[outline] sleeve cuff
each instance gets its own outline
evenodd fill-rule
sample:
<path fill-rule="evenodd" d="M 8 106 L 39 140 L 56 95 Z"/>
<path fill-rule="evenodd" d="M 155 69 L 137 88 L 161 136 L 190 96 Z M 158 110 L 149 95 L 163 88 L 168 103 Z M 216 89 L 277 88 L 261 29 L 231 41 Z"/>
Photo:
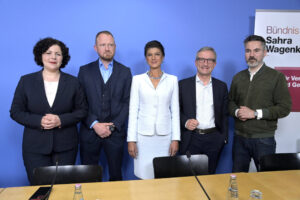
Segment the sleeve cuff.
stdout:
<path fill-rule="evenodd" d="M 263 115 L 262 109 L 257 109 L 256 112 L 258 113 L 257 120 L 258 120 L 262 119 Z"/>
<path fill-rule="evenodd" d="M 99 122 L 100 121 L 96 120 L 91 124 L 90 129 L 92 129 L 95 124 Z"/>
<path fill-rule="evenodd" d="M 187 128 L 188 119 L 185 123 L 185 128 Z"/>
<path fill-rule="evenodd" d="M 235 112 L 235 117 L 239 117 L 237 115 L 239 110 L 240 109 L 236 109 Z"/>

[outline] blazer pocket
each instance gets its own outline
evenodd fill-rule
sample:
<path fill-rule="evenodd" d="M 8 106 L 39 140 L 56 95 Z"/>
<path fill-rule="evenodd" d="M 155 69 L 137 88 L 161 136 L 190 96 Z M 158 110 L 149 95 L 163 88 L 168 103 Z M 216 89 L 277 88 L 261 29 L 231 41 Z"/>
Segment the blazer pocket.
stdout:
<path fill-rule="evenodd" d="M 138 119 L 137 130 L 138 133 L 142 135 L 154 135 L 154 121 L 149 118 L 145 118 L 141 119 Z"/>
<path fill-rule="evenodd" d="M 171 133 L 172 129 L 171 124 L 172 124 L 171 119 L 163 119 L 165 120 L 161 120 L 161 122 L 157 123 L 156 128 L 156 133 L 159 135 L 167 135 Z"/>
<path fill-rule="evenodd" d="M 42 131 L 44 130 L 32 129 L 27 127 L 24 129 L 23 142 L 23 150 L 27 152 L 38 153 L 46 154 L 50 152 L 52 148 L 53 144 L 52 140 L 53 134 L 48 132 L 51 132 L 49 131 Z"/>

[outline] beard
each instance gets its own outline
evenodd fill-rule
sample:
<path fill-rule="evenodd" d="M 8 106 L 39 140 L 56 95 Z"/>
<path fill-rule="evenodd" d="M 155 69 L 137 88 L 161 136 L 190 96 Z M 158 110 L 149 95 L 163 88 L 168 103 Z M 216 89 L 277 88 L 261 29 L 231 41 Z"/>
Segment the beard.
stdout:
<path fill-rule="evenodd" d="M 111 52 L 106 52 L 102 55 L 100 55 L 101 60 L 103 60 L 109 62 L 113 60 L 114 54 Z"/>
<path fill-rule="evenodd" d="M 255 58 L 254 57 L 250 57 L 247 61 L 247 64 L 250 68 L 254 68 L 262 64 L 263 62 L 264 61 L 259 61 Z"/>

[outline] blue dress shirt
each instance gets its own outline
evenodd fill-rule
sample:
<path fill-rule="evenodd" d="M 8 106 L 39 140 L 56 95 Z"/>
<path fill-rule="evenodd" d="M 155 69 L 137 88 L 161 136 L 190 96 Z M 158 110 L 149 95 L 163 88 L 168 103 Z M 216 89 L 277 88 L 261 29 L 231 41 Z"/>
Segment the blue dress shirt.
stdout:
<path fill-rule="evenodd" d="M 112 73 L 113 69 L 113 61 L 112 61 L 108 64 L 108 68 L 106 69 L 104 65 L 100 59 L 99 60 L 99 66 L 102 77 L 104 81 L 104 83 L 106 83 L 110 77 Z"/>

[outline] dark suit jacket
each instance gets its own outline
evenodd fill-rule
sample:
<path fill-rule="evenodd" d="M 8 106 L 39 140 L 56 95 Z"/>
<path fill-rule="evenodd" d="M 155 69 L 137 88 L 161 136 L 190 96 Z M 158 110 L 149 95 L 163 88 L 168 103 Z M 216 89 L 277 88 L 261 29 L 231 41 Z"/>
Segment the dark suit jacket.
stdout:
<path fill-rule="evenodd" d="M 91 124 L 96 120 L 100 121 L 99 120 L 100 114 L 102 113 L 100 104 L 102 95 L 101 86 L 102 86 L 101 75 L 99 67 L 99 59 L 86 65 L 81 67 L 78 76 L 79 80 L 83 87 L 86 94 L 89 107 L 88 114 L 81 127 L 80 132 L 81 139 L 84 141 L 90 141 L 94 140 L 96 136 L 93 130 L 94 129 L 90 129 Z M 132 77 L 130 69 L 121 64 L 114 60 L 113 65 L 113 71 L 110 77 L 111 85 L 111 113 L 112 121 L 116 127 L 118 131 L 125 135 L 125 123 L 128 118 L 129 106 L 130 90 Z"/>
<path fill-rule="evenodd" d="M 15 92 L 10 111 L 11 118 L 24 126 L 23 145 L 23 151 L 44 154 L 48 154 L 54 151 L 60 152 L 74 148 L 78 145 L 78 138 L 77 123 L 81 121 L 87 114 L 87 105 L 83 89 L 81 87 L 78 80 L 74 77 L 68 74 L 61 72 L 59 83 L 55 99 L 52 107 L 50 107 L 46 96 L 42 74 L 42 70 L 38 72 L 32 73 L 21 77 Z M 56 128 L 49 130 L 43 130 L 41 127 L 41 118 L 48 113 L 54 114 L 58 115 L 61 121 L 61 128 Z"/>
<path fill-rule="evenodd" d="M 188 119 L 196 119 L 196 83 L 195 76 L 179 81 L 179 90 L 180 112 L 181 134 L 181 143 L 180 152 L 185 153 L 187 149 L 190 142 L 191 136 L 191 131 L 185 128 L 185 124 Z M 212 77 L 213 97 L 214 106 L 215 124 L 217 129 L 219 130 L 223 137 L 224 141 L 227 141 L 228 135 L 228 92 L 226 83 Z"/>

